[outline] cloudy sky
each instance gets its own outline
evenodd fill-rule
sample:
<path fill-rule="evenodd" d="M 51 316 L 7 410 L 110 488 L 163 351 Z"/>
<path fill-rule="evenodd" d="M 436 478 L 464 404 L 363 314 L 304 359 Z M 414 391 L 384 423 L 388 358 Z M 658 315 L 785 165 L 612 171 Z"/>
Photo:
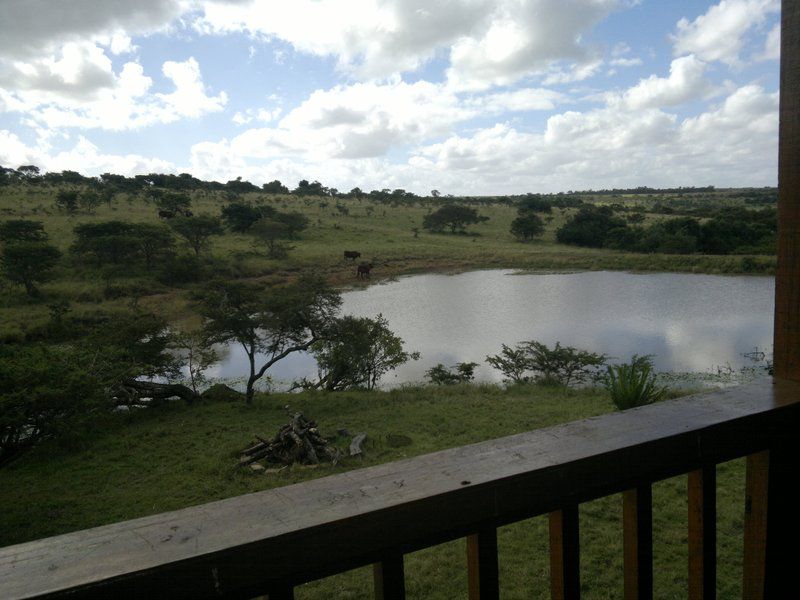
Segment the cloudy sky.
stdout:
<path fill-rule="evenodd" d="M 190 172 L 197 177 L 225 181 L 240 176 L 258 184 L 278 178 L 292 188 L 299 179 L 315 179 L 338 189 L 402 188 L 419 193 L 490 194 L 638 186 L 716 185 L 721 187 L 776 185 L 780 0 L 112 0 L 0 0 L 0 166 L 38 165 L 44 169 L 102 173 Z"/>

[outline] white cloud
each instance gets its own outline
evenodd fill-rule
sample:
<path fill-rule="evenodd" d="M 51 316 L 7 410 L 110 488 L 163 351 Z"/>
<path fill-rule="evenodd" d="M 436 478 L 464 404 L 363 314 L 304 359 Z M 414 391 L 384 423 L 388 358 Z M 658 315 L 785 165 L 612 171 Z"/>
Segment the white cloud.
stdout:
<path fill-rule="evenodd" d="M 63 44 L 93 42 L 101 38 L 118 49 L 124 46 L 119 39 L 115 42 L 109 36 L 149 32 L 162 29 L 190 7 L 188 0 L 70 0 L 66 2 L 48 0 L 4 0 L 0 5 L 0 56 L 9 59 L 37 59 L 58 51 Z"/>
<path fill-rule="evenodd" d="M 227 95 L 223 92 L 213 96 L 208 94 L 202 80 L 199 65 L 194 57 L 182 62 L 168 61 L 163 64 L 162 72 L 174 87 L 170 93 L 150 93 L 153 83 L 152 79 L 145 75 L 140 63 L 126 62 L 119 74 L 114 74 L 109 64 L 108 71 L 103 71 L 112 79 L 112 84 L 106 88 L 94 91 L 90 99 L 84 99 L 42 88 L 14 92 L 0 88 L 0 109 L 25 113 L 27 120 L 53 128 L 99 128 L 115 131 L 135 129 L 158 123 L 169 123 L 185 118 L 197 118 L 203 115 L 222 110 L 227 102 Z M 69 67 L 61 71 L 63 77 L 70 73 Z M 31 71 L 29 77 L 39 76 L 39 71 Z M 81 74 L 80 69 L 73 73 Z"/>
<path fill-rule="evenodd" d="M 83 136 L 79 136 L 77 141 L 71 149 L 52 154 L 47 143 L 41 142 L 34 146 L 29 146 L 22 142 L 17 135 L 7 130 L 0 130 L 0 165 L 10 165 L 35 164 L 46 171 L 74 170 L 88 175 L 97 175 L 106 172 L 128 175 L 152 172 L 175 172 L 175 166 L 166 161 L 132 154 L 124 155 L 115 155 L 102 153 L 99 148 Z"/>
<path fill-rule="evenodd" d="M 319 56 L 333 56 L 338 60 L 339 68 L 362 79 L 386 77 L 396 73 L 415 70 L 439 52 L 450 52 L 448 76 L 451 85 L 459 89 L 482 89 L 494 84 L 506 85 L 528 75 L 548 73 L 559 61 L 587 62 L 588 53 L 581 40 L 583 34 L 613 10 L 628 5 L 629 0 L 445 0 L 434 2 L 419 0 L 350 0 L 345 11 L 335 0 L 296 0 L 277 9 L 263 2 L 252 0 L 236 4 L 211 1 L 204 4 L 203 14 L 194 24 L 199 31 L 218 34 L 241 32 L 268 39 L 277 38 L 290 43 L 296 50 Z"/>
<path fill-rule="evenodd" d="M 629 67 L 642 65 L 643 63 L 642 59 L 637 57 L 631 57 L 629 58 L 621 57 L 610 60 L 610 65 L 617 67 Z"/>
<path fill-rule="evenodd" d="M 693 54 L 673 60 L 670 67 L 670 74 L 668 78 L 661 78 L 654 75 L 642 80 L 624 94 L 624 99 L 628 106 L 635 109 L 640 108 L 674 106 L 699 97 L 708 92 L 710 85 L 705 78 L 706 64 L 697 59 Z"/>
<path fill-rule="evenodd" d="M 533 88 L 479 95 L 457 94 L 449 86 L 422 81 L 407 84 L 398 78 L 383 84 L 370 82 L 336 86 L 328 90 L 317 90 L 272 126 L 249 129 L 230 139 L 218 142 L 219 148 L 213 148 L 211 141 L 192 148 L 193 155 L 214 156 L 229 153 L 233 155 L 261 160 L 287 158 L 317 161 L 328 159 L 358 159 L 383 157 L 393 149 L 424 143 L 433 138 L 450 135 L 457 124 L 479 117 L 483 118 L 514 112 L 551 110 L 558 104 L 567 100 L 564 95 L 547 89 Z M 234 122 L 244 124 L 254 119 L 267 109 L 252 109 L 234 115 Z"/>
<path fill-rule="evenodd" d="M 694 54 L 703 61 L 720 61 L 729 65 L 735 65 L 739 63 L 745 40 L 745 34 L 751 29 L 763 23 L 768 14 L 780 11 L 780 0 L 723 0 L 693 21 L 683 18 L 677 24 L 677 32 L 673 35 L 674 51 L 676 55 Z"/>
<path fill-rule="evenodd" d="M 779 23 L 772 28 L 767 37 L 763 52 L 760 57 L 763 60 L 779 60 L 781 51 L 781 28 Z"/>

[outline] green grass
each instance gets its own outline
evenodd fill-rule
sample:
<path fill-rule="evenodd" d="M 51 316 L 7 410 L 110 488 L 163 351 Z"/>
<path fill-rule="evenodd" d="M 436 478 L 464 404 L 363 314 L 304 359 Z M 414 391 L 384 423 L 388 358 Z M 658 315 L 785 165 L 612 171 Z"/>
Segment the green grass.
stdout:
<path fill-rule="evenodd" d="M 241 403 L 207 403 L 192 407 L 177 404 L 128 415 L 115 415 L 86 434 L 69 439 L 51 440 L 0 471 L 0 546 L 294 483 L 326 475 L 610 412 L 613 404 L 604 389 L 577 390 L 523 386 L 506 389 L 485 385 L 465 385 L 445 388 L 410 388 L 381 392 L 318 393 L 259 395 L 252 407 Z M 287 404 L 317 420 L 324 435 L 342 428 L 369 433 L 365 459 L 346 459 L 338 467 L 292 468 L 277 474 L 258 474 L 234 467 L 237 451 L 246 446 L 253 434 L 271 435 L 286 419 L 283 407 Z M 622 568 L 621 498 L 617 495 L 581 505 L 582 587 L 586 598 L 621 598 Z M 685 598 L 686 594 L 686 511 L 685 476 L 654 485 L 655 585 L 657 598 Z M 549 598 L 547 518 L 540 517 L 501 528 L 499 535 L 502 598 Z M 743 465 L 738 461 L 718 467 L 719 597 L 736 597 L 740 586 L 743 497 Z M 406 561 L 408 597 L 448 599 L 466 594 L 465 541 L 459 540 L 409 555 Z M 297 598 L 361 598 L 370 596 L 371 570 L 364 568 L 298 587 Z M 392 447 L 386 439 L 392 433 L 411 437 L 411 446 Z M 334 436 L 331 441 L 343 446 L 348 442 Z"/>
<path fill-rule="evenodd" d="M 488 221 L 469 228 L 474 235 L 431 234 L 421 229 L 422 219 L 432 207 L 378 205 L 366 199 L 328 199 L 328 207 L 322 208 L 319 200 L 246 193 L 244 200 L 271 204 L 280 210 L 298 210 L 310 218 L 310 225 L 285 260 L 268 259 L 265 249 L 255 246 L 251 235 L 230 233 L 214 238 L 205 259 L 211 261 L 214 275 L 225 278 L 251 278 L 267 283 L 282 280 L 300 271 L 314 269 L 326 275 L 333 283 L 357 285 L 354 265 L 342 259 L 343 250 L 360 250 L 363 259 L 375 261 L 374 278 L 379 279 L 412 273 L 490 268 L 514 268 L 537 271 L 617 270 L 713 273 L 773 272 L 775 257 L 637 254 L 567 246 L 555 243 L 555 233 L 573 210 L 555 209 L 542 239 L 527 244 L 516 241 L 508 231 L 516 209 L 500 203 L 477 206 L 480 214 L 490 217 Z M 13 340 L 22 338 L 27 330 L 47 321 L 47 304 L 61 298 L 70 300 L 74 314 L 124 307 L 135 288 L 141 296 L 139 305 L 171 319 L 189 318 L 191 313 L 185 288 L 170 288 L 155 281 L 149 272 L 126 270 L 111 282 L 123 291 L 123 299 L 107 300 L 106 282 L 95 270 L 78 265 L 67 251 L 73 241 L 72 230 L 76 224 L 117 219 L 136 222 L 158 222 L 156 206 L 120 193 L 110 205 L 103 204 L 93 213 L 80 212 L 69 216 L 52 205 L 58 188 L 11 186 L 0 189 L 0 219 L 24 218 L 42 221 L 51 241 L 66 253 L 55 280 L 42 286 L 42 298 L 29 300 L 20 286 L 0 286 L 0 339 Z M 217 215 L 227 201 L 222 193 L 195 192 L 192 206 L 195 213 Z M 348 207 L 349 215 L 341 215 L 335 208 L 336 201 Z M 418 238 L 411 232 L 414 227 L 420 228 Z M 663 216 L 649 215 L 650 220 Z"/>

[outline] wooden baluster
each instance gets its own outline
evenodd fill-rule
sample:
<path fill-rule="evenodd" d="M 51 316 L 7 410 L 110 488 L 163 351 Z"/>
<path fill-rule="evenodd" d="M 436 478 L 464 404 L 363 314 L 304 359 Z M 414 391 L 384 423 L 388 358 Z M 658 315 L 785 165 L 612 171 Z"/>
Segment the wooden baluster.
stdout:
<path fill-rule="evenodd" d="M 388 558 L 387 558 L 373 565 L 374 591 L 376 600 L 405 600 L 404 560 L 402 553 Z"/>
<path fill-rule="evenodd" d="M 765 571 L 769 470 L 769 451 L 747 456 L 744 527 L 743 572 L 743 598 L 747 600 L 760 600 L 764 598 L 765 582 Z"/>
<path fill-rule="evenodd" d="M 578 506 L 574 505 L 549 514 L 550 549 L 551 599 L 556 600 L 571 600 L 580 598 L 579 532 L 579 515 Z"/>
<path fill-rule="evenodd" d="M 623 492 L 623 527 L 624 549 L 624 599 L 629 600 L 652 600 L 653 594 L 652 539 L 652 490 L 650 484 L 645 484 L 634 489 Z"/>
<path fill-rule="evenodd" d="M 689 600 L 710 600 L 716 598 L 716 465 L 710 465 L 688 473 L 687 493 L 688 503 L 689 596 Z"/>
<path fill-rule="evenodd" d="M 497 548 L 497 532 L 495 527 L 484 527 L 476 534 L 467 536 L 468 579 L 468 600 L 497 600 L 499 596 L 499 578 Z"/>

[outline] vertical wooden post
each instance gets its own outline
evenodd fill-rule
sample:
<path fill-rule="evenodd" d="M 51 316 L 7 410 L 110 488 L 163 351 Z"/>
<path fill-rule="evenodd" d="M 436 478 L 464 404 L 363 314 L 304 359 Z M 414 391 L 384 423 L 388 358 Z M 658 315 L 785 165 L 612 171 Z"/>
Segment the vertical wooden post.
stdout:
<path fill-rule="evenodd" d="M 468 600 L 499 600 L 499 575 L 497 551 L 497 532 L 495 527 L 485 527 L 476 534 L 467 536 L 468 577 Z"/>
<path fill-rule="evenodd" d="M 713 600 L 716 596 L 716 468 L 714 464 L 688 473 L 688 539 L 689 561 L 689 600 Z"/>
<path fill-rule="evenodd" d="M 579 540 L 579 515 L 578 506 L 574 505 L 551 513 L 549 517 L 550 545 L 550 562 L 551 596 L 552 600 L 576 600 L 580 598 Z"/>
<path fill-rule="evenodd" d="M 623 531 L 624 553 L 624 600 L 653 600 L 652 533 L 652 491 L 650 483 L 631 490 L 623 492 Z"/>
<path fill-rule="evenodd" d="M 374 588 L 374 592 L 376 600 L 405 600 L 405 587 L 403 557 L 402 554 L 386 558 L 382 561 L 373 565 Z"/>
<path fill-rule="evenodd" d="M 777 268 L 775 281 L 774 366 L 775 376 L 793 380 L 800 380 L 800 0 L 782 0 L 779 157 L 778 248 Z"/>
<path fill-rule="evenodd" d="M 765 578 L 769 468 L 770 458 L 769 451 L 747 456 L 744 527 L 743 570 L 743 599 L 748 600 L 760 600 L 764 598 Z"/>

